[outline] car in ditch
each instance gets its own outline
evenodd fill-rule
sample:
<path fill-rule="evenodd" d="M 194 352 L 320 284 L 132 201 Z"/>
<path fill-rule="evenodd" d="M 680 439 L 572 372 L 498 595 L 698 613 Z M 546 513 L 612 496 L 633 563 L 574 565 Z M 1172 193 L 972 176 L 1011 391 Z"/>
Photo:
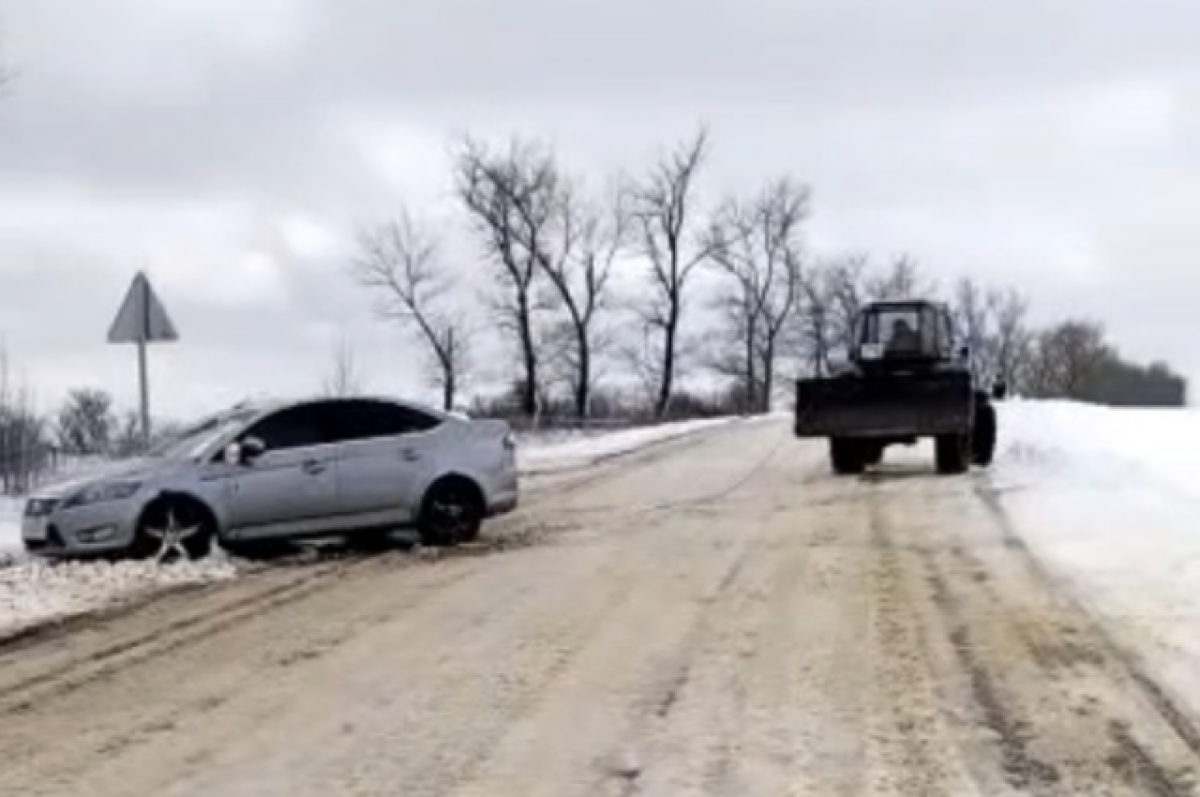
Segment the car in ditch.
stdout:
<path fill-rule="evenodd" d="M 366 396 L 239 404 L 206 419 L 134 459 L 113 462 L 92 473 L 42 487 L 27 499 L 21 523 L 25 550 L 42 557 L 74 558 L 99 556 L 165 560 L 202 558 L 218 544 L 232 554 L 257 552 L 280 543 L 333 536 L 375 544 L 401 530 L 413 529 L 424 546 L 452 546 L 475 539 L 486 519 L 514 510 L 519 500 L 515 440 L 510 426 L 502 420 L 474 420 L 412 402 Z"/>

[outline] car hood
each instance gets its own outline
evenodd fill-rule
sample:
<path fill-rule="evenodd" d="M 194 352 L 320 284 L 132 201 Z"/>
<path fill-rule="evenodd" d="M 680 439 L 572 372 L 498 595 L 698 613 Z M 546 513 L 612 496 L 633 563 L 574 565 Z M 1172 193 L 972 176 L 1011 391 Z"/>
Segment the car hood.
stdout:
<path fill-rule="evenodd" d="M 138 480 L 160 475 L 174 464 L 171 460 L 156 458 L 133 458 L 106 463 L 88 468 L 66 478 L 46 484 L 35 490 L 35 496 L 49 498 L 63 498 L 91 484 L 115 480 Z"/>

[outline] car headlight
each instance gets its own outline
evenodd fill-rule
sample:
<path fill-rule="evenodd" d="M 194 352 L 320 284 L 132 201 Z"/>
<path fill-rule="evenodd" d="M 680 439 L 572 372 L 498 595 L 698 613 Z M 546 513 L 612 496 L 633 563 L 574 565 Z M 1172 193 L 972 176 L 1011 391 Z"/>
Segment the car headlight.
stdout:
<path fill-rule="evenodd" d="M 142 486 L 140 482 L 111 482 L 92 485 L 79 491 L 66 500 L 63 504 L 63 508 L 73 508 L 97 503 L 127 499 L 135 494 Z"/>

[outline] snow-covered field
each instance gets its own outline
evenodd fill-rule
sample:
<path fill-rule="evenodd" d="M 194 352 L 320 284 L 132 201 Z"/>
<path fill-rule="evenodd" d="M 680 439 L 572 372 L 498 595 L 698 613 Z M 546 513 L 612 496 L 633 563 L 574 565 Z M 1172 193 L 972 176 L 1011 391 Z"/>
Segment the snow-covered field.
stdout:
<path fill-rule="evenodd" d="M 1200 410 L 1112 409 L 1061 402 L 1012 402 L 1004 408 L 1001 427 L 1006 438 L 992 478 L 1006 510 L 1028 547 L 1073 590 L 1075 597 L 1098 614 L 1135 630 L 1146 643 L 1137 650 L 1177 692 L 1195 694 L 1200 687 L 1200 479 L 1194 464 L 1200 447 Z"/>
<path fill-rule="evenodd" d="M 518 447 L 518 466 L 522 475 L 529 476 L 572 469 L 670 440 L 691 433 L 727 424 L 740 419 L 731 417 L 678 422 L 614 431 L 555 431 L 522 435 Z"/>
<path fill-rule="evenodd" d="M 206 561 L 166 567 L 140 562 L 54 564 L 28 559 L 22 555 L 19 526 L 22 501 L 12 498 L 0 498 L 0 635 L 53 618 L 98 608 L 154 589 L 233 578 L 238 574 L 235 564 L 220 555 Z M 572 469 L 736 420 L 736 417 L 711 420 L 681 422 L 607 432 L 550 432 L 522 434 L 518 449 L 518 466 L 524 476 Z"/>

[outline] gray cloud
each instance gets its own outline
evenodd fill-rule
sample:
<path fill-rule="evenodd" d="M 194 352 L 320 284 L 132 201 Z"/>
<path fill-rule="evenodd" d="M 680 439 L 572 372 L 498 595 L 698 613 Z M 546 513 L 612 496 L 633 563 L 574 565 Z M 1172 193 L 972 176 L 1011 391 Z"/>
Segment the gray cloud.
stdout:
<path fill-rule="evenodd" d="M 20 81 L 0 109 L 0 334 L 47 399 L 75 382 L 95 382 L 132 397 L 126 354 L 102 345 L 103 332 L 133 270 L 147 263 L 185 334 L 184 344 L 161 353 L 160 404 L 187 413 L 239 392 L 305 390 L 317 385 L 339 334 L 353 337 L 370 383 L 381 389 L 417 389 L 417 355 L 398 332 L 371 322 L 369 298 L 346 280 L 347 238 L 363 221 L 384 215 L 400 195 L 423 207 L 446 200 L 446 146 L 457 134 L 525 132 L 553 140 L 581 170 L 638 166 L 701 119 L 713 124 L 717 148 L 708 190 L 737 189 L 785 168 L 813 182 L 816 244 L 914 253 L 937 273 L 1021 282 L 1046 313 L 1078 311 L 1104 316 L 1135 354 L 1171 358 L 1196 374 L 1200 361 L 1185 336 L 1199 279 L 1189 267 L 1200 240 L 1189 214 L 1199 200 L 1200 6 L 1179 0 L 1131 4 L 1122 0 L 910 0 L 776 0 L 633 3 L 628 0 L 398 3 L 375 0 L 185 0 L 163 5 L 133 0 L 0 0 L 1 50 L 20 69 Z"/>

